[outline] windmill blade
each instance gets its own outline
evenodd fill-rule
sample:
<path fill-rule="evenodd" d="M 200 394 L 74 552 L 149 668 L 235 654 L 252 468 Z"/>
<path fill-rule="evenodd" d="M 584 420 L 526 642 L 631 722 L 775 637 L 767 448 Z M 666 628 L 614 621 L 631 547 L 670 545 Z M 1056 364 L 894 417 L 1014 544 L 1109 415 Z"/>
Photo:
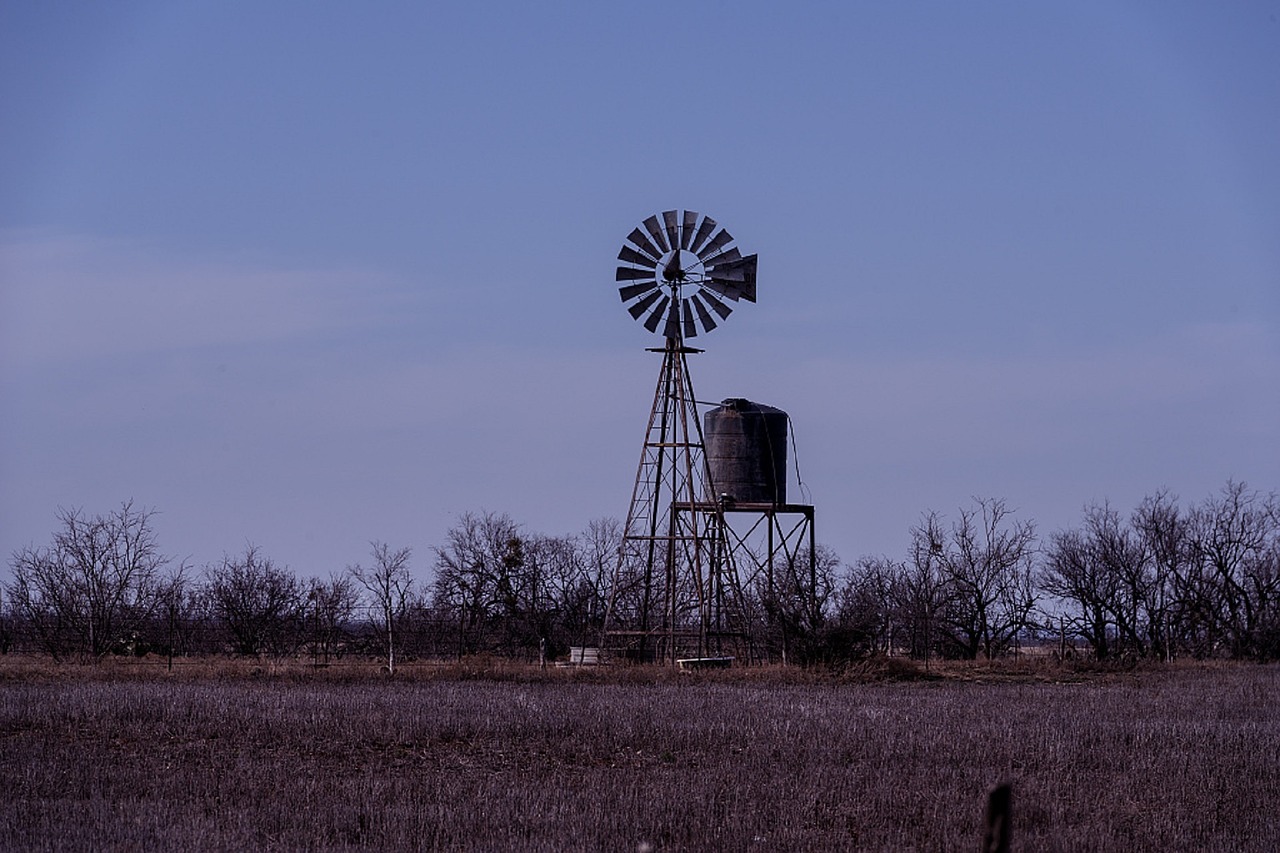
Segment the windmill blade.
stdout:
<path fill-rule="evenodd" d="M 731 263 L 735 261 L 740 260 L 742 256 L 737 247 L 732 247 L 711 258 L 704 263 L 705 268 L 709 270 L 722 265 Z"/>
<path fill-rule="evenodd" d="M 663 218 L 669 245 L 672 250 L 679 248 L 680 239 L 679 232 L 679 212 L 675 210 L 663 212 Z"/>
<path fill-rule="evenodd" d="M 680 300 L 677 299 L 671 302 L 663 334 L 666 338 L 679 340 L 681 331 L 680 318 Z"/>
<path fill-rule="evenodd" d="M 653 215 L 646 219 L 642 224 L 653 239 L 655 244 L 661 249 L 660 254 L 664 254 L 669 251 L 669 247 L 666 242 L 665 235 L 658 221 L 657 215 Z"/>
<path fill-rule="evenodd" d="M 690 302 L 693 306 L 702 325 L 705 331 L 710 332 L 716 328 L 717 324 L 711 316 L 698 294 L 695 294 L 690 297 Z"/>
<path fill-rule="evenodd" d="M 657 289 L 657 284 L 656 280 L 653 280 L 622 287 L 619 290 L 623 302 L 628 302 L 644 294 Z"/>
<path fill-rule="evenodd" d="M 653 245 L 643 231 L 639 228 L 635 228 L 628 236 L 628 240 L 646 254 L 650 256 L 655 264 L 663 253 Z"/>
<path fill-rule="evenodd" d="M 661 300 L 658 305 L 644 322 L 645 329 L 655 333 L 670 300 L 670 296 L 662 295 Z"/>
<path fill-rule="evenodd" d="M 688 300 L 682 301 L 682 312 L 683 331 L 685 339 L 697 336 L 697 328 L 695 322 L 693 311 Z"/>
<path fill-rule="evenodd" d="M 719 300 L 716 296 L 709 292 L 704 291 L 699 294 L 716 313 L 723 320 L 727 318 L 733 309 Z"/>
<path fill-rule="evenodd" d="M 628 310 L 633 319 L 639 320 L 641 316 L 662 295 L 660 291 L 655 290 L 635 304 L 629 307 Z"/>
<path fill-rule="evenodd" d="M 715 256 L 720 250 L 723 247 L 733 240 L 727 229 L 722 229 L 700 251 L 696 253 L 701 261 L 705 262 L 710 258 Z"/>
<path fill-rule="evenodd" d="M 687 250 L 692 239 L 699 214 L 694 211 L 685 210 L 683 217 L 683 221 L 681 230 L 680 249 Z"/>
<path fill-rule="evenodd" d="M 618 259 L 627 262 L 652 269 L 656 267 L 658 261 L 627 246 L 625 244 L 621 249 L 618 255 Z"/>
<path fill-rule="evenodd" d="M 700 226 L 689 247 L 689 250 L 697 254 L 703 243 L 715 228 L 717 224 L 715 220 L 710 216 L 706 216 Z"/>
<path fill-rule="evenodd" d="M 617 268 L 615 281 L 628 281 L 642 279 L 651 279 L 655 277 L 655 272 L 651 269 L 637 269 L 633 267 L 620 267 Z"/>

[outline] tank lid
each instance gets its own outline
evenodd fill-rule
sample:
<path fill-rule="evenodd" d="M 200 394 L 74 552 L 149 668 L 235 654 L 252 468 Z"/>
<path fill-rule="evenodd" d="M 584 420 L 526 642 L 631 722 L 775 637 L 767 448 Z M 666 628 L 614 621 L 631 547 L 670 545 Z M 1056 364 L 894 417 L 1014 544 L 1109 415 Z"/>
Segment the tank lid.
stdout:
<path fill-rule="evenodd" d="M 720 403 L 720 408 L 738 412 L 783 413 L 782 410 L 766 405 L 753 402 L 744 398 L 726 398 Z"/>

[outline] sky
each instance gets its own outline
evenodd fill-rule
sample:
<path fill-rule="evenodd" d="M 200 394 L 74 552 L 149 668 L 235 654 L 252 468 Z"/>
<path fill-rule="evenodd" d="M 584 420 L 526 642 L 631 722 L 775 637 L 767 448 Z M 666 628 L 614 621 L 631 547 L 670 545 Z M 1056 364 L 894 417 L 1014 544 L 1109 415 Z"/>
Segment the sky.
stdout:
<path fill-rule="evenodd" d="M 152 509 L 161 550 L 197 569 L 252 545 L 302 575 L 324 576 L 368 559 L 371 540 L 414 548 L 413 568 L 424 579 L 447 530 L 466 512 L 505 512 L 532 533 L 575 534 L 593 518 L 626 516 L 660 359 L 645 349 L 661 343 L 623 310 L 612 275 L 624 237 L 647 216 L 674 208 L 714 215 L 759 262 L 759 298 L 703 338 L 689 365 L 699 400 L 747 397 L 791 414 L 803 493 L 816 508 L 816 537 L 850 563 L 865 555 L 905 556 L 911 527 L 930 509 L 952 518 L 976 498 L 999 498 L 1045 535 L 1078 524 L 1085 505 L 1106 501 L 1125 511 L 1161 488 L 1197 503 L 1233 479 L 1270 492 L 1280 480 L 1280 2 L 870 3 L 547 3 L 6 3 L 0 6 L 0 555 L 51 541 L 60 507 L 105 514 L 127 501 Z"/>

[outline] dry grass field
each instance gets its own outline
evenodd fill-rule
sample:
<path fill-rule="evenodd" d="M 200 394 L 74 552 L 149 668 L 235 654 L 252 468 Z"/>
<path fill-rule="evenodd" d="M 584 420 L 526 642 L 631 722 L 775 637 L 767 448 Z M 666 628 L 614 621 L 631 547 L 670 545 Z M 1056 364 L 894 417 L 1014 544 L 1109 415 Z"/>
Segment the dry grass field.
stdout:
<path fill-rule="evenodd" d="M 931 680 L 873 681 L 764 670 L 679 676 L 661 671 L 411 670 L 388 681 L 373 669 L 309 672 L 303 667 L 212 666 L 207 668 L 52 667 L 0 659 L 0 848 L 7 850 L 197 849 L 725 850 L 977 850 L 987 790 L 1003 780 L 1013 783 L 1014 850 L 1280 850 L 1280 669 L 1273 666 L 1207 665 L 1132 672 L 1070 673 L 1042 663 L 1027 669 L 959 667 Z"/>

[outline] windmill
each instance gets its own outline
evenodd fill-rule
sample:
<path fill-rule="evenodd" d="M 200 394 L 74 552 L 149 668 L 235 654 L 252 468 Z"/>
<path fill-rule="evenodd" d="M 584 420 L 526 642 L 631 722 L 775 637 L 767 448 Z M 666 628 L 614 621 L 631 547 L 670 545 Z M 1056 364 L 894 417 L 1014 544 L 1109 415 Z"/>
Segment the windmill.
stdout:
<path fill-rule="evenodd" d="M 746 637 L 741 585 L 734 566 L 725 516 L 712 480 L 687 357 L 703 351 L 689 346 L 687 340 L 715 329 L 740 302 L 756 302 L 757 256 L 741 254 L 729 232 L 712 218 L 693 211 L 671 210 L 648 218 L 628 235 L 618 255 L 616 278 L 626 310 L 650 332 L 663 336 L 665 345 L 647 349 L 663 357 L 606 612 L 603 646 L 624 650 L 640 660 L 675 660 L 681 655 L 703 659 L 719 656 Z"/>
<path fill-rule="evenodd" d="M 756 301 L 756 255 L 743 256 L 733 244 L 733 237 L 713 219 L 691 211 L 666 211 L 660 223 L 657 215 L 651 216 L 629 234 L 617 258 L 625 263 L 617 268 L 616 281 L 625 282 L 620 288 L 620 296 L 634 319 L 643 319 L 644 328 L 656 333 L 661 325 L 663 336 L 678 347 L 682 340 L 697 336 L 699 328 L 708 332 L 718 327 L 712 312 L 724 321 L 733 310 L 725 301 Z"/>

